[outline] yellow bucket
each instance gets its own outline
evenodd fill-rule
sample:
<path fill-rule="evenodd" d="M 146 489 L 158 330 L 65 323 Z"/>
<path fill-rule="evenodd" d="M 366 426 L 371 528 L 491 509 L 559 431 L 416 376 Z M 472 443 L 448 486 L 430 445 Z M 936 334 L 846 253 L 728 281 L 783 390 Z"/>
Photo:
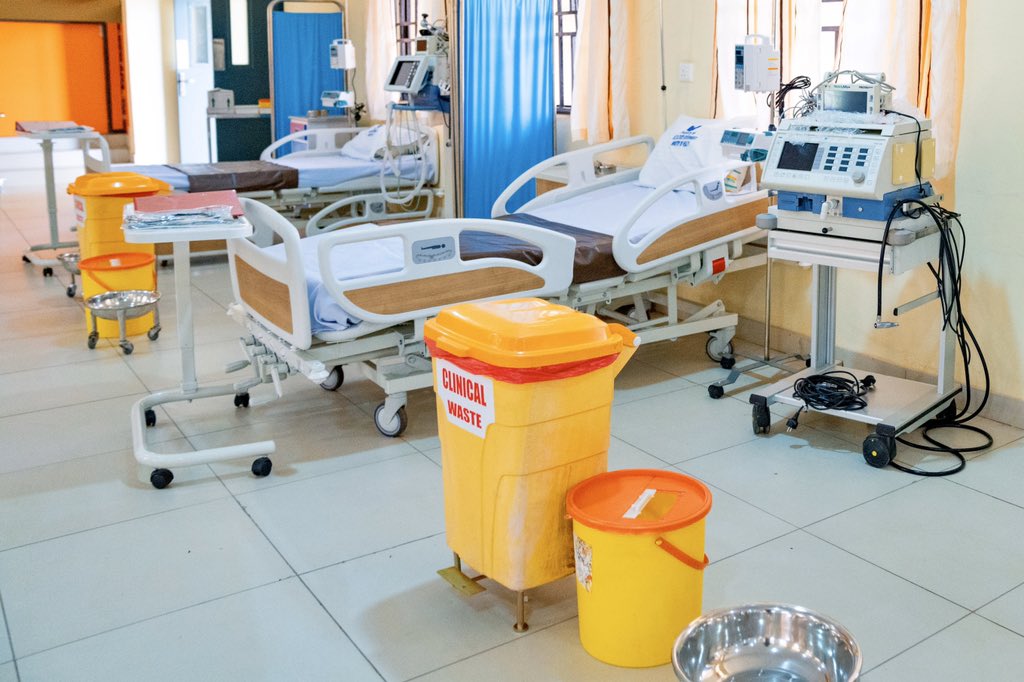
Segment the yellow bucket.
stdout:
<path fill-rule="evenodd" d="M 74 197 L 75 214 L 81 255 L 83 259 L 107 254 L 129 252 L 154 253 L 154 244 L 125 244 L 122 228 L 122 216 L 125 205 L 133 202 L 135 198 L 140 197 L 171 193 L 170 184 L 132 172 L 113 172 L 111 173 L 87 174 L 79 177 L 67 187 L 67 192 Z"/>
<path fill-rule="evenodd" d="M 685 475 L 659 470 L 624 470 L 598 475 L 575 486 L 567 495 L 567 508 L 573 527 L 580 638 L 585 651 L 601 661 L 624 667 L 651 667 L 670 662 L 673 644 L 680 632 L 702 612 L 703 571 L 708 561 L 704 552 L 705 518 L 711 507 L 711 493 L 703 483 Z"/>
<path fill-rule="evenodd" d="M 108 291 L 133 290 L 156 290 L 155 255 L 145 253 L 123 252 L 90 257 L 80 260 L 79 265 L 81 271 L 83 300 Z M 126 324 L 126 332 L 128 336 L 146 333 L 154 324 L 154 316 L 152 312 L 138 318 L 128 320 Z M 97 319 L 97 330 L 101 338 L 119 338 L 118 323 L 113 320 Z M 92 331 L 91 312 L 85 309 L 87 330 Z"/>
<path fill-rule="evenodd" d="M 570 487 L 606 469 L 614 378 L 635 351 L 636 335 L 621 326 L 538 299 L 516 299 L 450 307 L 426 324 L 424 335 L 433 357 L 448 544 L 463 562 L 513 591 L 527 590 L 573 573 L 571 524 L 564 516 L 564 498 Z"/>

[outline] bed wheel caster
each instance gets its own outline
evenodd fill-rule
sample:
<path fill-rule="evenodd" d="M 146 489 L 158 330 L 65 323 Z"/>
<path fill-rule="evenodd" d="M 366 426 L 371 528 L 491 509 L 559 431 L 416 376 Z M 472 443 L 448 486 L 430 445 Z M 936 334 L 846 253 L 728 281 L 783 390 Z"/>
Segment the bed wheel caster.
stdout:
<path fill-rule="evenodd" d="M 129 341 L 124 341 L 119 344 L 121 348 L 124 355 L 131 355 L 134 349 L 134 345 Z"/>
<path fill-rule="evenodd" d="M 251 468 L 253 475 L 257 477 L 266 477 L 271 473 L 272 467 L 272 461 L 267 457 L 260 457 L 253 461 Z"/>
<path fill-rule="evenodd" d="M 167 469 L 160 468 L 153 471 L 150 477 L 150 481 L 154 488 L 160 489 L 164 489 L 172 482 L 174 477 L 172 472 Z"/>
<path fill-rule="evenodd" d="M 707 341 L 706 346 L 706 354 L 712 360 L 721 364 L 723 368 L 730 369 L 735 362 L 733 356 L 733 347 L 730 341 L 722 345 L 716 336 L 710 336 Z M 729 359 L 732 363 L 726 367 L 725 360 Z"/>
<path fill-rule="evenodd" d="M 385 403 L 381 403 L 375 410 L 374 415 L 374 422 L 377 429 L 384 436 L 393 438 L 401 435 L 405 430 L 408 424 L 407 414 L 404 406 L 399 408 L 393 417 L 386 424 L 382 423 L 383 416 L 383 412 L 385 408 Z"/>
<path fill-rule="evenodd" d="M 146 409 L 144 413 L 144 419 L 146 427 L 155 427 L 157 420 L 155 411 L 151 409 Z"/>
<path fill-rule="evenodd" d="M 66 294 L 68 298 L 72 298 L 76 295 L 77 289 L 76 285 L 72 284 L 66 288 Z"/>
<path fill-rule="evenodd" d="M 52 267 L 47 266 L 43 268 L 42 273 L 43 277 L 52 277 L 54 272 Z"/>
<path fill-rule="evenodd" d="M 234 397 L 234 405 L 237 409 L 237 407 L 248 408 L 250 404 L 250 396 L 248 392 L 245 393 L 237 394 Z"/>
<path fill-rule="evenodd" d="M 724 388 L 721 386 L 716 384 L 712 384 L 708 386 L 708 393 L 711 398 L 716 400 L 722 398 L 724 395 Z"/>
<path fill-rule="evenodd" d="M 87 340 L 87 347 L 90 349 L 95 349 L 98 339 L 98 333 L 93 332 L 88 335 Z"/>
<path fill-rule="evenodd" d="M 753 406 L 752 413 L 752 423 L 753 433 L 757 435 L 769 433 L 771 423 L 769 410 L 767 406 L 759 404 Z"/>
<path fill-rule="evenodd" d="M 344 384 L 344 372 L 342 366 L 337 366 L 332 368 L 327 378 L 319 384 L 322 389 L 329 391 L 336 391 Z"/>
<path fill-rule="evenodd" d="M 31 261 L 29 257 L 23 254 L 21 258 L 23 263 L 31 263 Z"/>
<path fill-rule="evenodd" d="M 159 337 L 161 330 L 162 329 L 160 325 L 156 325 L 147 331 L 147 337 L 152 341 L 156 341 Z"/>
<path fill-rule="evenodd" d="M 891 436 L 885 436 L 873 434 L 866 437 L 863 443 L 863 455 L 866 462 L 871 466 L 877 468 L 883 468 L 890 464 L 895 457 L 896 453 L 896 439 Z"/>

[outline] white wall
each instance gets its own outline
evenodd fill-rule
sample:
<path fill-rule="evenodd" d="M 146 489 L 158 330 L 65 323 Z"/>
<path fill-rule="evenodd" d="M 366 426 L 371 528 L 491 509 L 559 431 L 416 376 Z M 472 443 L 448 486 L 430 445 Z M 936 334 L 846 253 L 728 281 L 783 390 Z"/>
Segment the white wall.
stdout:
<path fill-rule="evenodd" d="M 173 0 L 129 0 L 123 3 L 123 13 L 130 116 L 130 135 L 134 162 L 141 164 L 156 164 L 178 161 L 177 98 L 175 80 L 173 46 Z"/>

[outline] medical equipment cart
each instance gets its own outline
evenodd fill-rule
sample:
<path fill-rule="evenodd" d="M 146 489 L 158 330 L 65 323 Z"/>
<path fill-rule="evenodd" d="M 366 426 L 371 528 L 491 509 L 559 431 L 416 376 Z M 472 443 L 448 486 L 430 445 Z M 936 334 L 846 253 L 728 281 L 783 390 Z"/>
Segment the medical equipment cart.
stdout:
<path fill-rule="evenodd" d="M 236 407 L 249 407 L 249 394 L 232 384 L 202 386 L 198 383 L 195 364 L 193 318 L 192 311 L 190 242 L 249 237 L 254 228 L 243 216 L 229 224 L 196 224 L 155 229 L 125 229 L 125 240 L 130 243 L 154 243 L 173 242 L 173 248 L 177 322 L 182 371 L 181 388 L 152 393 L 136 402 L 131 409 L 131 420 L 134 456 L 138 462 L 155 468 L 150 477 L 152 485 L 161 490 L 173 481 L 172 467 L 188 466 L 232 459 L 255 457 L 251 469 L 254 475 L 262 477 L 270 473 L 272 464 L 268 456 L 276 450 L 275 441 L 263 441 L 225 446 L 175 454 L 162 454 L 149 450 L 145 430 L 156 423 L 155 406 L 175 402 L 190 402 L 197 399 L 233 395 Z"/>
<path fill-rule="evenodd" d="M 53 154 L 54 139 L 71 139 L 82 140 L 99 138 L 100 134 L 88 126 L 80 126 L 73 122 L 17 122 L 17 131 L 19 135 L 39 141 L 43 152 L 44 160 L 44 172 L 47 206 L 50 234 L 50 242 L 30 245 L 23 253 L 22 258 L 24 262 L 43 267 L 42 273 L 45 278 L 53 275 L 53 266 L 60 262 L 55 258 L 40 258 L 36 252 L 77 247 L 77 241 L 60 242 L 56 200 Z"/>

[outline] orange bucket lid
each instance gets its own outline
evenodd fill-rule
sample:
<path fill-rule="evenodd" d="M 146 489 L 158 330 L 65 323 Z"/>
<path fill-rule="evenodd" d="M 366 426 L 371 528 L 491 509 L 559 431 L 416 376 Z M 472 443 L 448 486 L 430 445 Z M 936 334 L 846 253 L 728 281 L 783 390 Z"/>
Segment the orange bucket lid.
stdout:
<path fill-rule="evenodd" d="M 634 469 L 603 473 L 579 483 L 570 490 L 567 497 L 567 512 L 575 520 L 590 528 L 624 534 L 639 534 L 667 532 L 693 524 L 706 517 L 711 508 L 712 498 L 710 490 L 700 481 L 680 473 L 651 469 Z"/>
<path fill-rule="evenodd" d="M 457 357 L 472 358 L 500 368 L 534 368 L 583 361 L 620 354 L 624 343 L 633 344 L 635 338 L 631 333 L 626 340 L 618 329 L 590 315 L 536 298 L 521 298 L 475 303 L 465 303 L 443 309 L 434 319 L 427 322 L 424 331 L 425 338 L 442 350 Z"/>
<path fill-rule="evenodd" d="M 67 192 L 72 195 L 101 197 L 106 196 L 141 196 L 170 191 L 172 187 L 165 182 L 133 172 L 110 172 L 108 173 L 92 173 L 81 176 L 68 186 Z"/>
<path fill-rule="evenodd" d="M 141 252 L 127 252 L 123 253 L 111 253 L 84 259 L 79 262 L 79 269 L 87 271 L 112 271 L 136 268 L 149 265 L 155 262 L 155 255 Z"/>

